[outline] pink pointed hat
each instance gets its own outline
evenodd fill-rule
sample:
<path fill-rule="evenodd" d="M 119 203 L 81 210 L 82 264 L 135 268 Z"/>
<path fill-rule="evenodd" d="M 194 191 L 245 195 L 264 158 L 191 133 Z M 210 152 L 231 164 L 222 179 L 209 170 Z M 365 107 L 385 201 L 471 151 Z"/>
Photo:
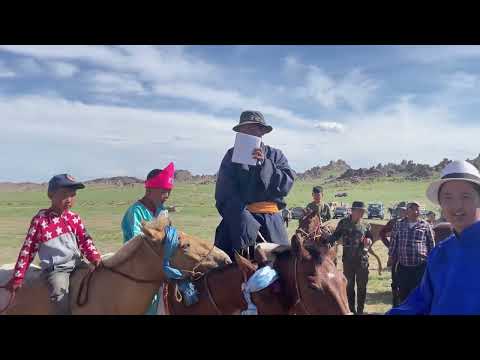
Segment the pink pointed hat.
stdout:
<path fill-rule="evenodd" d="M 169 165 L 154 177 L 146 181 L 145 182 L 145 188 L 158 188 L 167 190 L 171 190 L 174 186 L 174 182 L 175 168 L 172 161 Z"/>

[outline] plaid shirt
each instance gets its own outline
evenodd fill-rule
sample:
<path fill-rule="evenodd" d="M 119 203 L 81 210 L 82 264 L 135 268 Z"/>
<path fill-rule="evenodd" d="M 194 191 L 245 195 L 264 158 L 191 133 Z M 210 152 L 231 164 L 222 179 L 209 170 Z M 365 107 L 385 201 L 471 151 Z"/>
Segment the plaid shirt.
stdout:
<path fill-rule="evenodd" d="M 402 266 L 417 266 L 425 262 L 430 252 L 434 246 L 434 234 L 430 224 L 423 220 L 418 221 L 412 228 L 409 228 L 408 218 L 398 222 L 397 222 L 392 234 L 390 247 L 389 250 L 389 256 L 393 259 L 394 263 L 398 261 Z"/>

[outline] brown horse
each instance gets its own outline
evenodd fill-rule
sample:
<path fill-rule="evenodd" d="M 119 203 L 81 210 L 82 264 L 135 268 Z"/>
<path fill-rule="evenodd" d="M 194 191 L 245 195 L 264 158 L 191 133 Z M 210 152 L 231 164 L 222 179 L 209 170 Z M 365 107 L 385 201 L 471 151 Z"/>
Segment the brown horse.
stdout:
<path fill-rule="evenodd" d="M 199 302 L 190 306 L 185 306 L 182 302 L 175 285 L 169 283 L 167 301 L 167 307 L 171 315 L 192 315 L 196 314 L 207 315 L 237 314 L 246 309 L 247 305 L 241 290 L 241 285 L 248 280 L 259 267 L 272 264 L 279 273 L 280 278 L 265 289 L 251 294 L 251 300 L 256 306 L 259 315 L 281 315 L 294 314 L 327 315 L 350 314 L 346 294 L 346 279 L 335 267 L 328 249 L 311 245 L 304 245 L 302 235 L 293 235 L 292 240 L 292 246 L 280 246 L 272 244 L 258 246 L 255 251 L 255 258 L 259 265 L 254 264 L 240 255 L 236 255 L 236 263 L 211 270 L 194 283 L 198 292 Z"/>
<path fill-rule="evenodd" d="M 435 225 L 433 228 L 434 233 L 435 237 L 435 244 L 437 244 L 442 241 L 446 239 L 451 235 L 454 233 L 453 228 L 451 224 L 446 222 L 442 222 Z"/>
<path fill-rule="evenodd" d="M 343 315 L 350 314 L 346 291 L 347 280 L 342 273 L 338 271 L 332 259 L 331 250 L 324 246 L 319 246 L 310 241 L 306 241 L 303 235 L 296 233 L 291 240 L 291 247 L 279 246 L 272 251 L 274 258 L 273 266 L 280 276 L 282 288 L 285 294 L 287 306 L 290 314 L 317 315 Z M 257 248 L 257 257 L 271 258 L 271 254 L 258 254 L 261 250 Z"/>
<path fill-rule="evenodd" d="M 179 295 L 176 284 L 171 281 L 168 285 L 168 292 L 166 306 L 169 315 L 238 315 L 242 310 L 246 310 L 248 305 L 242 293 L 242 284 L 246 282 L 255 272 L 258 268 L 258 265 L 235 253 L 236 263 L 231 264 L 210 270 L 201 278 L 193 282 L 198 292 L 198 302 L 189 306 L 186 306 Z M 266 288 L 251 294 L 252 301 L 256 306 L 259 315 L 284 315 L 288 314 L 288 305 L 286 302 L 278 280 Z"/>
<path fill-rule="evenodd" d="M 72 314 L 144 314 L 149 306 L 153 295 L 157 292 L 159 287 L 166 279 L 163 269 L 162 263 L 164 251 L 163 242 L 165 235 L 165 227 L 170 224 L 169 219 L 162 216 L 149 223 L 144 223 L 142 228 L 143 234 L 137 236 L 126 244 L 110 258 L 104 261 L 104 266 L 94 271 L 87 268 L 79 268 L 70 276 L 70 296 Z M 205 241 L 180 233 L 179 238 L 179 247 L 171 259 L 172 266 L 181 270 L 188 275 L 194 271 L 202 273 L 219 266 L 231 263 L 230 259 L 224 252 Z M 53 304 L 49 302 L 47 284 L 43 276 L 35 276 L 31 281 L 26 281 L 21 289 L 17 293 L 14 301 L 6 314 L 54 314 Z M 84 291 L 80 292 L 82 283 Z M 0 307 L 5 306 L 0 301 Z"/>

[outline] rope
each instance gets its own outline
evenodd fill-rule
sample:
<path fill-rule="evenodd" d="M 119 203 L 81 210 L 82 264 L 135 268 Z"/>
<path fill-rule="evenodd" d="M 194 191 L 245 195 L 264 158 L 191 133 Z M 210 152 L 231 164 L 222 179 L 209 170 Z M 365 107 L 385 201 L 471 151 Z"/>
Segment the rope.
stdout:
<path fill-rule="evenodd" d="M 7 304 L 4 308 L 0 310 L 0 315 L 5 313 L 10 307 L 12 304 L 14 300 L 16 295 L 15 292 L 11 291 L 7 289 L 7 283 L 6 285 L 0 286 L 0 288 L 2 288 L 10 292 L 10 298 Z"/>

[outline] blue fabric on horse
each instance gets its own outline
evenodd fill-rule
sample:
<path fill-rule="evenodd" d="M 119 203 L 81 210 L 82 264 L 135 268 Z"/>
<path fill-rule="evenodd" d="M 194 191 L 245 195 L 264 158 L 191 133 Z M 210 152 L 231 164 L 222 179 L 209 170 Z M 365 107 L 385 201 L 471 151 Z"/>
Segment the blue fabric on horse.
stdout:
<path fill-rule="evenodd" d="M 256 306 L 252 302 L 250 294 L 264 289 L 271 285 L 275 281 L 279 278 L 278 274 L 273 268 L 269 266 L 265 266 L 257 270 L 250 278 L 246 283 L 242 284 L 242 291 L 245 299 L 248 305 L 247 309 L 241 312 L 241 315 L 256 315 L 258 314 Z"/>
<path fill-rule="evenodd" d="M 197 302 L 198 302 L 198 293 L 195 288 L 193 283 L 191 281 L 183 279 L 183 275 L 181 271 L 175 268 L 170 266 L 170 259 L 179 246 L 178 233 L 176 228 L 172 226 L 168 226 L 165 230 L 164 248 L 163 269 L 168 279 L 179 280 L 178 287 L 182 295 L 185 300 L 185 304 L 189 306 Z"/>

